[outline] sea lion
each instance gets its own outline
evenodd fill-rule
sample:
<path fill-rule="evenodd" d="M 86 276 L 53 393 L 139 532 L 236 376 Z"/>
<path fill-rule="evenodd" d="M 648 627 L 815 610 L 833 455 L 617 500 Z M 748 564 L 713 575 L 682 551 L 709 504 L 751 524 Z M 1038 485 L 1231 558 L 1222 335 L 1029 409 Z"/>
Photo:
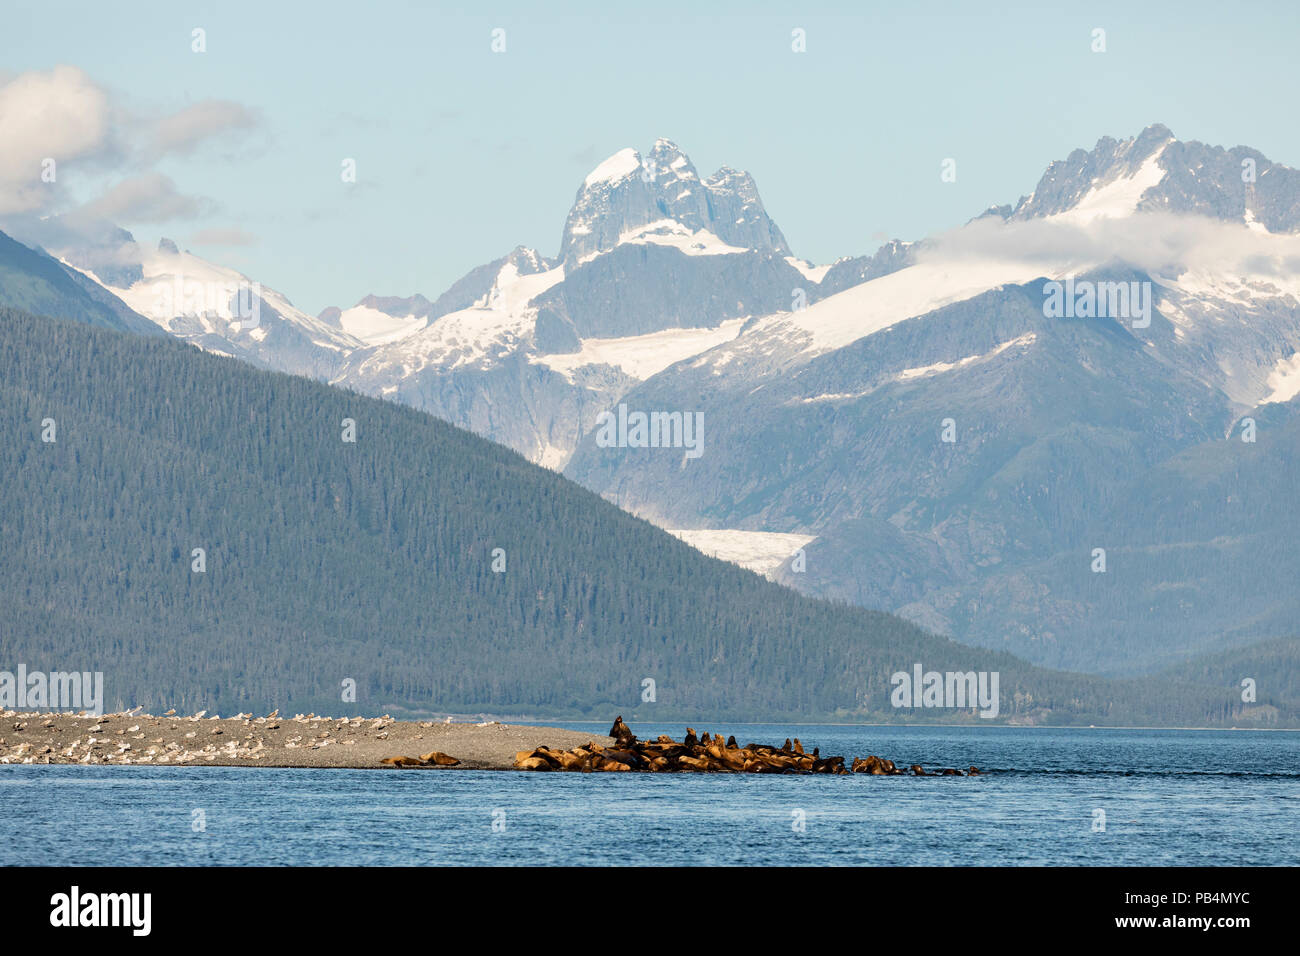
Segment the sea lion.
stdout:
<path fill-rule="evenodd" d="M 549 771 L 552 769 L 550 764 L 545 760 L 539 757 L 530 756 L 516 763 L 516 769 L 534 771 Z"/>
<path fill-rule="evenodd" d="M 804 750 L 799 738 L 794 738 L 793 745 L 793 751 L 797 754 L 804 755 Z"/>
<path fill-rule="evenodd" d="M 738 745 L 735 737 L 736 736 L 732 735 L 727 738 L 726 745 L 727 749 L 733 750 L 738 749 Z"/>
<path fill-rule="evenodd" d="M 458 759 L 444 753 L 436 751 L 432 751 L 426 754 L 421 755 L 420 759 L 426 763 L 439 766 L 457 766 L 460 762 Z"/>
<path fill-rule="evenodd" d="M 976 767 L 972 766 L 968 770 L 968 776 L 981 775 L 981 772 Z"/>
<path fill-rule="evenodd" d="M 603 757 L 609 760 L 613 760 L 624 764 L 630 768 L 637 768 L 641 766 L 643 762 L 639 755 L 631 750 L 621 749 L 623 750 L 607 750 L 603 752 Z"/>
<path fill-rule="evenodd" d="M 788 753 L 792 751 L 792 744 L 790 738 L 787 738 L 781 748 L 782 752 Z"/>
<path fill-rule="evenodd" d="M 396 757 L 385 758 L 380 761 L 381 764 L 402 768 L 411 767 L 419 767 L 425 765 L 423 761 L 417 758 L 406 756 L 394 756 Z"/>
<path fill-rule="evenodd" d="M 912 765 L 910 769 L 914 775 L 918 776 L 922 776 L 927 775 L 922 766 L 918 765 Z"/>
<path fill-rule="evenodd" d="M 687 748 L 698 746 L 699 742 L 696 736 L 693 728 L 687 727 L 683 743 Z"/>
<path fill-rule="evenodd" d="M 621 743 L 625 740 L 635 744 L 636 738 L 624 722 L 620 714 L 616 719 L 608 734 L 611 737 L 617 742 Z"/>

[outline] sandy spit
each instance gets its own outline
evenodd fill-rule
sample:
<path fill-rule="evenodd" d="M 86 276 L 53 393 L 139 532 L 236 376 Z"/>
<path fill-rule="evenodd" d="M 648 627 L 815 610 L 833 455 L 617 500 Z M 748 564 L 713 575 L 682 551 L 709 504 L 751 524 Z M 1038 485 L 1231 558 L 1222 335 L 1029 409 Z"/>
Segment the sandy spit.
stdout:
<path fill-rule="evenodd" d="M 399 721 L 387 716 L 372 718 L 333 718 L 311 715 L 216 718 L 202 714 L 189 716 L 118 713 L 99 716 L 6 711 L 0 714 L 0 764 L 55 764 L 368 768 L 405 772 L 452 769 L 513 769 L 515 752 L 545 746 L 566 750 L 592 741 L 609 747 L 613 741 L 605 736 L 554 728 L 487 722 L 482 724 Z M 460 760 L 457 767 L 419 767 L 400 771 L 379 763 L 385 758 L 406 756 L 418 758 L 435 750 Z"/>

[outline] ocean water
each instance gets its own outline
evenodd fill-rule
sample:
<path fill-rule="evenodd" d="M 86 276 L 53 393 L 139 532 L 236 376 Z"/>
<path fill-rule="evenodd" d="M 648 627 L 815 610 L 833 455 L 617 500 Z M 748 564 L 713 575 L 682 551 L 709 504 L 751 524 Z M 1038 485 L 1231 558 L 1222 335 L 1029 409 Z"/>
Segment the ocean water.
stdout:
<path fill-rule="evenodd" d="M 807 749 L 851 757 L 872 754 L 928 768 L 979 766 L 985 776 L 940 778 L 841 776 L 594 774 L 170 767 L 0 766 L 0 865 L 597 865 L 1292 865 L 1300 863 L 1300 734 L 1284 732 L 732 725 L 707 725 L 740 741 L 775 742 L 797 733 Z M 645 738 L 665 731 L 679 738 L 684 728 L 639 724 L 632 729 Z M 600 734 L 607 725 L 563 724 Z"/>

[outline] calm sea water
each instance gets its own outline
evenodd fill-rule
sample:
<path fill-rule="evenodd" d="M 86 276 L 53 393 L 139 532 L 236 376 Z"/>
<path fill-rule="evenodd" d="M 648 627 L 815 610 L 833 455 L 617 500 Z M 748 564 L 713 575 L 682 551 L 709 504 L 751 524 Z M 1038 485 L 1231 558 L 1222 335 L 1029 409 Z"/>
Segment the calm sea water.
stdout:
<path fill-rule="evenodd" d="M 0 864 L 90 865 L 679 864 L 1070 865 L 1293 865 L 1300 861 L 1300 737 L 1297 733 L 803 726 L 796 729 L 806 748 L 849 757 L 875 753 L 905 765 L 980 767 L 987 776 L 956 778 L 518 773 L 462 771 L 407 772 L 174 767 L 0 766 Z M 722 724 L 707 729 L 736 734 L 739 741 L 780 742 L 796 727 Z M 683 728 L 637 725 L 639 735 L 681 734 Z M 201 810 L 205 829 L 196 833 L 194 810 Z M 564 724 L 599 733 L 606 725 Z M 1104 810 L 1104 832 L 1093 829 Z"/>

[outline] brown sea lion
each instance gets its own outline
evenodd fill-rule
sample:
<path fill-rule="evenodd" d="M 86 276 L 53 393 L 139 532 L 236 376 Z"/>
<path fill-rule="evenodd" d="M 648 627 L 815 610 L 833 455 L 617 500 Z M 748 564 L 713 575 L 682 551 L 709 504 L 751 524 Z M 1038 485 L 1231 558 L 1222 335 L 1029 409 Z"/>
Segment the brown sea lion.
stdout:
<path fill-rule="evenodd" d="M 794 753 L 802 755 L 804 751 L 803 747 L 799 738 L 794 738 L 793 745 L 793 749 Z"/>
<path fill-rule="evenodd" d="M 611 749 L 603 752 L 602 756 L 607 759 L 616 761 L 624 764 L 631 768 L 637 768 L 641 766 L 643 762 L 640 756 L 631 750 L 623 749 L 615 750 Z"/>
<path fill-rule="evenodd" d="M 540 757 L 529 756 L 521 760 L 516 762 L 516 769 L 530 771 L 549 771 L 553 768 L 549 762 Z"/>
<path fill-rule="evenodd" d="M 432 751 L 426 754 L 421 755 L 420 759 L 427 764 L 431 764 L 439 766 L 457 766 L 461 762 L 456 758 L 444 753 L 436 751 Z"/>
<path fill-rule="evenodd" d="M 406 756 L 394 756 L 396 757 L 385 758 L 380 761 L 381 764 L 403 768 L 424 766 L 424 762 L 418 758 Z"/>
<path fill-rule="evenodd" d="M 621 715 L 619 715 L 610 730 L 609 734 L 618 744 L 632 745 L 636 743 L 637 739 L 628 726 L 624 723 Z"/>
<path fill-rule="evenodd" d="M 739 749 L 734 735 L 732 735 L 727 738 L 726 745 L 727 748 L 732 750 Z"/>
<path fill-rule="evenodd" d="M 972 766 L 968 770 L 968 776 L 981 775 L 981 772 L 976 767 Z"/>
<path fill-rule="evenodd" d="M 698 746 L 699 742 L 696 736 L 693 728 L 687 727 L 685 736 L 683 742 L 684 746 L 689 747 L 693 747 Z"/>

